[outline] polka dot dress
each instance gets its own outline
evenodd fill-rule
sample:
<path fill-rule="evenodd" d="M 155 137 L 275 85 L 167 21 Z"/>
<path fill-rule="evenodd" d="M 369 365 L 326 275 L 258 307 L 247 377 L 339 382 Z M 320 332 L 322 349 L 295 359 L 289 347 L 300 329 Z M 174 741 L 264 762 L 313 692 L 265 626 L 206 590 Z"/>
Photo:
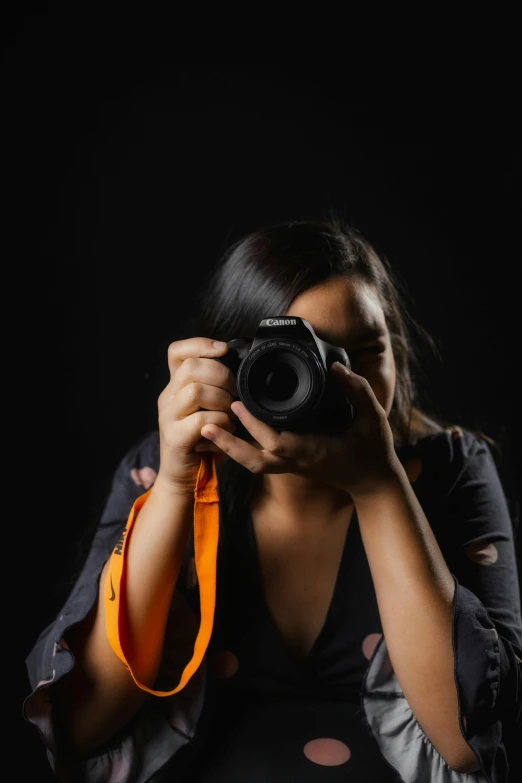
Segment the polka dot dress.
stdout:
<path fill-rule="evenodd" d="M 220 525 L 215 616 L 204 663 L 180 692 L 168 698 L 151 699 L 109 744 L 108 748 L 82 762 L 82 779 L 114 783 L 140 779 L 168 783 L 297 783 L 337 781 L 372 783 L 406 780 L 427 781 L 455 779 L 412 715 L 393 726 L 395 693 L 382 689 L 393 675 L 393 662 L 386 656 L 376 597 L 357 517 L 354 513 L 344 539 L 336 582 L 323 626 L 307 655 L 298 659 L 288 648 L 265 603 L 256 539 L 249 512 L 229 520 L 224 510 Z M 497 733 L 476 731 L 494 719 L 509 729 L 519 706 L 522 624 L 512 524 L 492 455 L 483 440 L 456 426 L 399 450 L 398 454 L 450 570 L 459 579 L 454 628 L 456 676 L 460 695 L 460 726 L 466 737 L 474 737 L 474 747 L 488 780 L 506 781 L 507 756 Z M 114 522 L 124 520 L 139 494 L 152 486 L 159 470 L 159 435 L 155 431 L 127 453 L 115 474 L 111 494 L 104 509 L 93 552 L 58 618 L 40 634 L 26 661 L 33 691 L 24 702 L 25 718 L 37 728 L 54 769 L 67 761 L 55 739 L 51 690 L 54 681 L 68 674 L 71 661 L 63 631 L 86 617 L 101 556 L 113 546 Z M 179 681 L 180 668 L 192 658 L 200 608 L 199 586 L 192 547 L 188 547 L 169 619 L 158 688 L 168 690 Z M 363 707 L 360 693 L 372 661 L 378 663 L 379 679 L 373 681 L 373 707 L 367 693 Z M 510 779 L 522 780 L 517 773 L 520 745 L 513 731 L 509 755 Z M 499 677 L 504 697 L 497 700 Z"/>

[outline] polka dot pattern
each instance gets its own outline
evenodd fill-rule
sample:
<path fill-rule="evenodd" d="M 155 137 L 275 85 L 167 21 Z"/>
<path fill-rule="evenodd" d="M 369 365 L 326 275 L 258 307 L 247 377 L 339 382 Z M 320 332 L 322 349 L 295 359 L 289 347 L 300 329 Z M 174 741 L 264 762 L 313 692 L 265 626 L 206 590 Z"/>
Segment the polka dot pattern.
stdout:
<path fill-rule="evenodd" d="M 298 756 L 298 761 L 318 777 L 330 774 L 350 775 L 360 762 L 362 755 L 358 735 L 350 733 L 343 724 L 342 734 L 338 734 L 336 724 L 332 721 L 317 721 L 315 711 L 312 716 L 305 714 L 296 721 L 297 726 L 288 745 L 289 752 Z M 238 656 L 229 649 L 221 649 L 214 652 L 210 662 L 213 674 L 225 683 L 220 688 L 225 699 L 230 698 L 230 689 L 234 686 L 225 684 L 237 675 L 239 668 Z M 497 563 L 499 552 L 493 543 L 473 541 L 460 549 L 460 553 L 481 566 Z M 383 634 L 379 632 L 363 635 L 373 627 L 380 627 L 379 623 L 369 617 L 365 621 L 365 630 L 355 637 L 356 654 L 360 648 L 365 660 L 370 661 L 374 655 L 377 647 L 383 640 Z M 411 485 L 417 483 L 425 469 L 426 474 L 421 480 L 429 478 L 429 460 L 427 455 L 425 465 L 422 459 L 415 457 L 404 462 L 404 469 Z M 130 476 L 135 486 L 148 490 L 155 482 L 157 475 L 151 466 L 131 471 Z M 124 780 L 128 773 L 125 767 L 125 759 L 114 758 L 115 763 L 109 771 L 111 783 Z M 194 556 L 186 559 L 186 587 L 197 588 L 198 581 Z M 170 726 L 188 737 L 192 731 L 179 713 L 179 707 L 175 707 L 178 714 L 170 716 Z M 382 657 L 381 672 L 386 676 L 393 675 L 393 667 L 390 657 L 388 653 Z M 455 442 L 464 435 L 460 427 L 449 429 L 450 437 Z M 346 767 L 341 773 L 326 773 L 326 767 Z M 461 714 L 461 726 L 467 737 L 467 717 Z M 248 667 L 240 647 L 242 671 L 240 677 Z M 497 628 L 491 627 L 489 647 L 494 636 L 498 639 Z M 282 724 L 283 728 L 294 724 L 291 720 Z M 253 743 L 257 741 L 258 733 L 254 733 Z M 276 741 L 280 741 L 281 734 L 277 732 Z M 229 643 L 235 650 L 235 645 L 230 639 Z M 336 735 L 345 740 L 337 739 Z"/>
<path fill-rule="evenodd" d="M 303 751 L 305 756 L 311 761 L 316 764 L 324 766 L 338 766 L 347 762 L 351 756 L 351 752 L 348 746 L 344 743 L 338 740 L 331 738 L 318 738 L 308 742 L 304 747 Z"/>
<path fill-rule="evenodd" d="M 222 650 L 216 653 L 213 660 L 213 668 L 215 676 L 219 679 L 227 679 L 233 677 L 238 670 L 239 664 L 237 657 L 232 651 Z"/>
<path fill-rule="evenodd" d="M 132 479 L 137 486 L 141 486 L 147 490 L 153 485 L 156 479 L 157 475 L 156 471 L 150 467 L 146 467 L 139 469 L 132 469 L 130 474 Z"/>
<path fill-rule="evenodd" d="M 363 654 L 367 660 L 370 660 L 378 643 L 382 637 L 382 633 L 374 633 L 366 636 L 362 644 L 362 650 Z"/>
<path fill-rule="evenodd" d="M 465 553 L 469 559 L 478 564 L 486 566 L 493 564 L 498 560 L 498 551 L 495 545 L 491 543 L 480 542 L 472 542 L 465 547 Z"/>
<path fill-rule="evenodd" d="M 373 633 L 365 637 L 362 644 L 362 650 L 363 654 L 367 660 L 371 659 L 377 645 L 382 637 L 382 633 Z M 388 653 L 385 654 L 381 668 L 381 673 L 385 676 L 391 676 L 394 672 L 392 663 Z"/>

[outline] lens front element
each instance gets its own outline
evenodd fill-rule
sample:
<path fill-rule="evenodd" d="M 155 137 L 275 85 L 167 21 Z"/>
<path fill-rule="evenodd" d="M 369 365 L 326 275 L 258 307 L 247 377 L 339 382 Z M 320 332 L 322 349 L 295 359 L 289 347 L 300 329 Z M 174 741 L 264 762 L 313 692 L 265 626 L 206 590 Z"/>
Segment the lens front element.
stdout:
<path fill-rule="evenodd" d="M 247 384 L 250 396 L 260 407 L 272 413 L 288 413 L 299 407 L 306 399 L 310 392 L 312 379 L 306 362 L 298 355 L 290 351 L 280 349 L 264 351 L 251 365 L 248 372 Z"/>
<path fill-rule="evenodd" d="M 277 428 L 296 429 L 306 423 L 310 424 L 312 413 L 322 398 L 325 390 L 325 374 L 316 355 L 303 343 L 276 339 L 262 342 L 246 356 L 239 369 L 237 379 L 238 394 L 245 405 L 255 416 Z"/>

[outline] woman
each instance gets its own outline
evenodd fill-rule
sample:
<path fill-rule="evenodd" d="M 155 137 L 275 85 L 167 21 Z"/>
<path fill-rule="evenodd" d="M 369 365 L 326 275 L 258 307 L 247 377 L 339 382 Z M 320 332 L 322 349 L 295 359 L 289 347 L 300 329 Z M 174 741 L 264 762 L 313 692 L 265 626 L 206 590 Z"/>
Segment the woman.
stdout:
<path fill-rule="evenodd" d="M 158 426 L 123 458 L 82 570 L 57 620 L 41 634 L 26 661 L 33 690 L 24 703 L 25 718 L 39 727 L 58 779 L 77 781 L 309 781 L 316 780 L 419 781 L 508 781 L 508 748 L 518 724 L 522 695 L 522 626 L 513 530 L 506 501 L 487 441 L 471 431 L 436 421 L 420 409 L 407 324 L 412 327 L 390 268 L 359 233 L 334 219 L 277 224 L 250 234 L 231 247 L 209 279 L 199 301 L 201 317 L 191 338 L 171 343 L 168 353 L 170 379 L 158 399 Z M 328 369 L 330 386 L 352 404 L 353 423 L 332 433 L 280 430 L 255 417 L 238 398 L 235 375 L 226 364 L 227 340 L 254 335 L 263 318 L 283 315 L 306 320 L 320 339 L 346 350 L 352 372 L 335 362 Z"/>

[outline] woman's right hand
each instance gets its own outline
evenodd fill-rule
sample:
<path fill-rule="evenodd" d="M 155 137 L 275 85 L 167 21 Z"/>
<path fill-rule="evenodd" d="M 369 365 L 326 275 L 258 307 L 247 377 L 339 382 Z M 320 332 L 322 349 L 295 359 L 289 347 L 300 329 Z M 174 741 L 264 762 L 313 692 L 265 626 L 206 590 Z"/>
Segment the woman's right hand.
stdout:
<path fill-rule="evenodd" d="M 236 418 L 229 405 L 237 398 L 235 378 L 229 368 L 214 359 L 226 355 L 228 348 L 225 342 L 217 343 L 208 338 L 196 337 L 173 342 L 168 347 L 168 360 L 171 380 L 158 397 L 158 413 L 160 444 L 160 463 L 156 483 L 162 484 L 177 494 L 193 496 L 201 460 L 201 450 L 222 454 L 220 449 L 201 435 L 201 430 L 205 424 L 213 423 L 230 432 L 236 430 L 232 418 Z M 200 445 L 200 452 L 194 449 Z"/>

